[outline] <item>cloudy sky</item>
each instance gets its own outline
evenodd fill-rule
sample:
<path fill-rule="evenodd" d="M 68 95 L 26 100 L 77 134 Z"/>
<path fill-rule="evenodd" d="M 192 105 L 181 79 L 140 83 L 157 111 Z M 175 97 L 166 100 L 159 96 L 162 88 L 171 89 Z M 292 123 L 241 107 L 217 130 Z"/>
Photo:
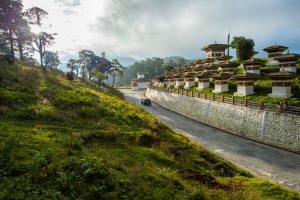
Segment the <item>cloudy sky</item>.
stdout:
<path fill-rule="evenodd" d="M 66 60 L 75 55 L 83 48 L 92 50 L 99 54 L 104 51 L 112 55 L 131 57 L 138 59 L 156 56 L 160 57 L 169 56 L 183 56 L 187 58 L 204 58 L 204 54 L 200 49 L 205 45 L 216 42 L 221 43 L 226 43 L 229 30 L 232 36 L 243 36 L 254 39 L 255 45 L 255 50 L 260 52 L 259 57 L 267 56 L 261 49 L 275 43 L 289 46 L 291 52 L 300 53 L 300 11 L 300 1 L 296 0 L 173 0 L 50 0 L 23 0 L 24 7 L 29 8 L 33 6 L 40 7 L 49 12 L 47 23 L 52 25 L 50 32 L 58 33 L 56 44 L 51 48 L 59 52 L 62 60 Z"/>

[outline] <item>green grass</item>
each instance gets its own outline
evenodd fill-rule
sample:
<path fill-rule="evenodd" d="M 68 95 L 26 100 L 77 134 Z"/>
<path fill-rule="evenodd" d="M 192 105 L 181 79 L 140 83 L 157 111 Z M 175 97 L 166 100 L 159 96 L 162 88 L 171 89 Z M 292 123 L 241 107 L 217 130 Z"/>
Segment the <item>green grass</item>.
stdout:
<path fill-rule="evenodd" d="M 211 153 L 202 147 L 192 143 L 186 138 L 174 132 L 142 109 L 124 101 L 122 94 L 115 90 L 106 86 L 96 87 L 93 83 L 85 84 L 78 80 L 68 81 L 61 72 L 26 66 L 21 64 L 9 65 L 1 62 L 0 82 L 0 199 L 176 199 L 300 199 L 299 194 L 271 182 L 255 178 L 250 174 Z"/>

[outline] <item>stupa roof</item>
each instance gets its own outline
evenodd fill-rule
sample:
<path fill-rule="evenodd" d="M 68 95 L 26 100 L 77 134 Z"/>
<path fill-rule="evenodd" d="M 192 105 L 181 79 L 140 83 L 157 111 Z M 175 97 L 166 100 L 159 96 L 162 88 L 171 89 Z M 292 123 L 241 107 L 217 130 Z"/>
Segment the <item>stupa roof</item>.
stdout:
<path fill-rule="evenodd" d="M 168 73 L 170 74 L 166 74 L 164 78 L 167 79 L 172 79 L 174 75 L 173 73 Z"/>
<path fill-rule="evenodd" d="M 282 56 L 277 56 L 273 58 L 274 60 L 283 61 L 295 61 L 299 59 L 300 58 L 300 54 L 288 53 L 290 54 L 280 55 Z"/>
<path fill-rule="evenodd" d="M 216 50 L 225 51 L 225 48 L 226 50 L 229 46 L 226 44 L 220 44 L 214 43 L 216 44 L 211 44 L 206 46 L 201 49 L 201 50 L 205 51 Z"/>
<path fill-rule="evenodd" d="M 230 79 L 232 76 L 232 74 L 224 72 L 221 72 L 221 73 L 213 75 L 212 77 L 217 80 L 228 79 Z"/>
<path fill-rule="evenodd" d="M 178 74 L 174 74 L 173 78 L 183 78 L 183 74 L 181 73 L 176 73 Z"/>
<path fill-rule="evenodd" d="M 189 73 L 182 74 L 182 78 L 194 78 L 196 74 L 197 73 L 191 72 L 187 72 Z"/>
<path fill-rule="evenodd" d="M 229 60 L 233 57 L 231 56 L 224 55 L 224 56 L 217 57 L 214 59 L 222 61 L 225 60 Z"/>
<path fill-rule="evenodd" d="M 203 59 L 202 63 L 206 64 L 207 63 L 211 63 L 215 61 L 215 59 L 213 58 L 206 58 L 204 59 Z"/>
<path fill-rule="evenodd" d="M 240 65 L 238 63 L 230 62 L 224 62 L 226 63 L 221 63 L 220 62 L 219 67 L 224 68 L 235 68 Z"/>
<path fill-rule="evenodd" d="M 209 78 L 211 75 L 212 74 L 208 72 L 204 72 L 195 76 L 199 79 Z"/>
<path fill-rule="evenodd" d="M 266 62 L 265 60 L 254 58 L 250 58 L 252 59 L 245 60 L 243 63 L 244 66 L 256 64 L 259 64 L 260 65 Z"/>
<path fill-rule="evenodd" d="M 297 76 L 296 73 L 289 72 L 285 71 L 281 71 L 279 72 L 271 73 L 267 75 L 268 78 L 275 79 L 291 79 Z"/>
<path fill-rule="evenodd" d="M 276 45 L 273 45 L 263 49 L 265 51 L 269 53 L 280 51 L 284 51 L 284 50 L 288 49 L 288 47 L 280 45 L 274 44 Z"/>
<path fill-rule="evenodd" d="M 210 65 L 206 65 L 202 67 L 207 70 L 212 69 L 218 69 L 219 67 L 219 65 L 217 64 L 208 64 Z"/>
<path fill-rule="evenodd" d="M 193 65 L 202 64 L 203 62 L 203 60 L 199 60 L 195 61 L 189 64 Z"/>
<path fill-rule="evenodd" d="M 260 78 L 261 76 L 258 74 L 246 72 L 246 73 L 241 74 L 233 76 L 232 78 L 238 80 L 252 80 Z"/>
<path fill-rule="evenodd" d="M 182 68 L 181 68 L 179 72 L 182 73 L 191 71 L 191 70 L 190 66 L 186 66 Z"/>
<path fill-rule="evenodd" d="M 203 71 L 204 69 L 204 65 L 200 65 L 200 66 L 195 67 L 194 66 L 193 71 L 200 72 L 198 71 Z"/>

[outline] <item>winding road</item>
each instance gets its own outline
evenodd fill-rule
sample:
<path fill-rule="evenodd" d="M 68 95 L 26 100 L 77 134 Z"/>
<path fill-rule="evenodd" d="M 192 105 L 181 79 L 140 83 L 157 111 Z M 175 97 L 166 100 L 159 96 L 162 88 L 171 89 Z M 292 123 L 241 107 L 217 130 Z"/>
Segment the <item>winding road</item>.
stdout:
<path fill-rule="evenodd" d="M 125 96 L 126 100 L 143 107 L 145 110 L 154 115 L 160 120 L 168 125 L 175 131 L 183 134 L 191 139 L 200 143 L 200 144 L 216 154 L 228 160 L 249 171 L 256 176 L 274 181 L 300 192 L 300 155 L 295 153 L 276 148 L 253 141 L 242 138 L 237 136 L 209 126 L 188 118 L 172 111 L 164 108 L 153 102 L 151 107 L 143 106 L 140 103 L 141 98 L 145 98 L 145 90 L 141 91 L 133 91 L 130 89 L 119 89 Z"/>

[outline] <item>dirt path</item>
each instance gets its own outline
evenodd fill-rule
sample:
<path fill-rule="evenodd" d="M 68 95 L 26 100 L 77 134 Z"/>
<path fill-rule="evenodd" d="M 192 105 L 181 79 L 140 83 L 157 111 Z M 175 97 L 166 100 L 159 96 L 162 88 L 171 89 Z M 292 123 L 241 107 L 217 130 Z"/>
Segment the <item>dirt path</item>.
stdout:
<path fill-rule="evenodd" d="M 264 178 L 269 179 L 292 188 L 300 192 L 300 155 L 298 154 L 275 148 L 249 140 L 242 138 L 214 128 L 188 118 L 162 107 L 152 102 L 152 107 L 147 107 L 143 106 L 146 110 L 168 125 L 176 131 L 182 133 L 196 141 L 218 155 L 248 170 L 257 176 Z M 133 91 L 129 89 L 121 89 L 120 91 L 124 93 L 126 100 L 141 106 L 140 99 L 144 97 L 145 91 Z"/>

